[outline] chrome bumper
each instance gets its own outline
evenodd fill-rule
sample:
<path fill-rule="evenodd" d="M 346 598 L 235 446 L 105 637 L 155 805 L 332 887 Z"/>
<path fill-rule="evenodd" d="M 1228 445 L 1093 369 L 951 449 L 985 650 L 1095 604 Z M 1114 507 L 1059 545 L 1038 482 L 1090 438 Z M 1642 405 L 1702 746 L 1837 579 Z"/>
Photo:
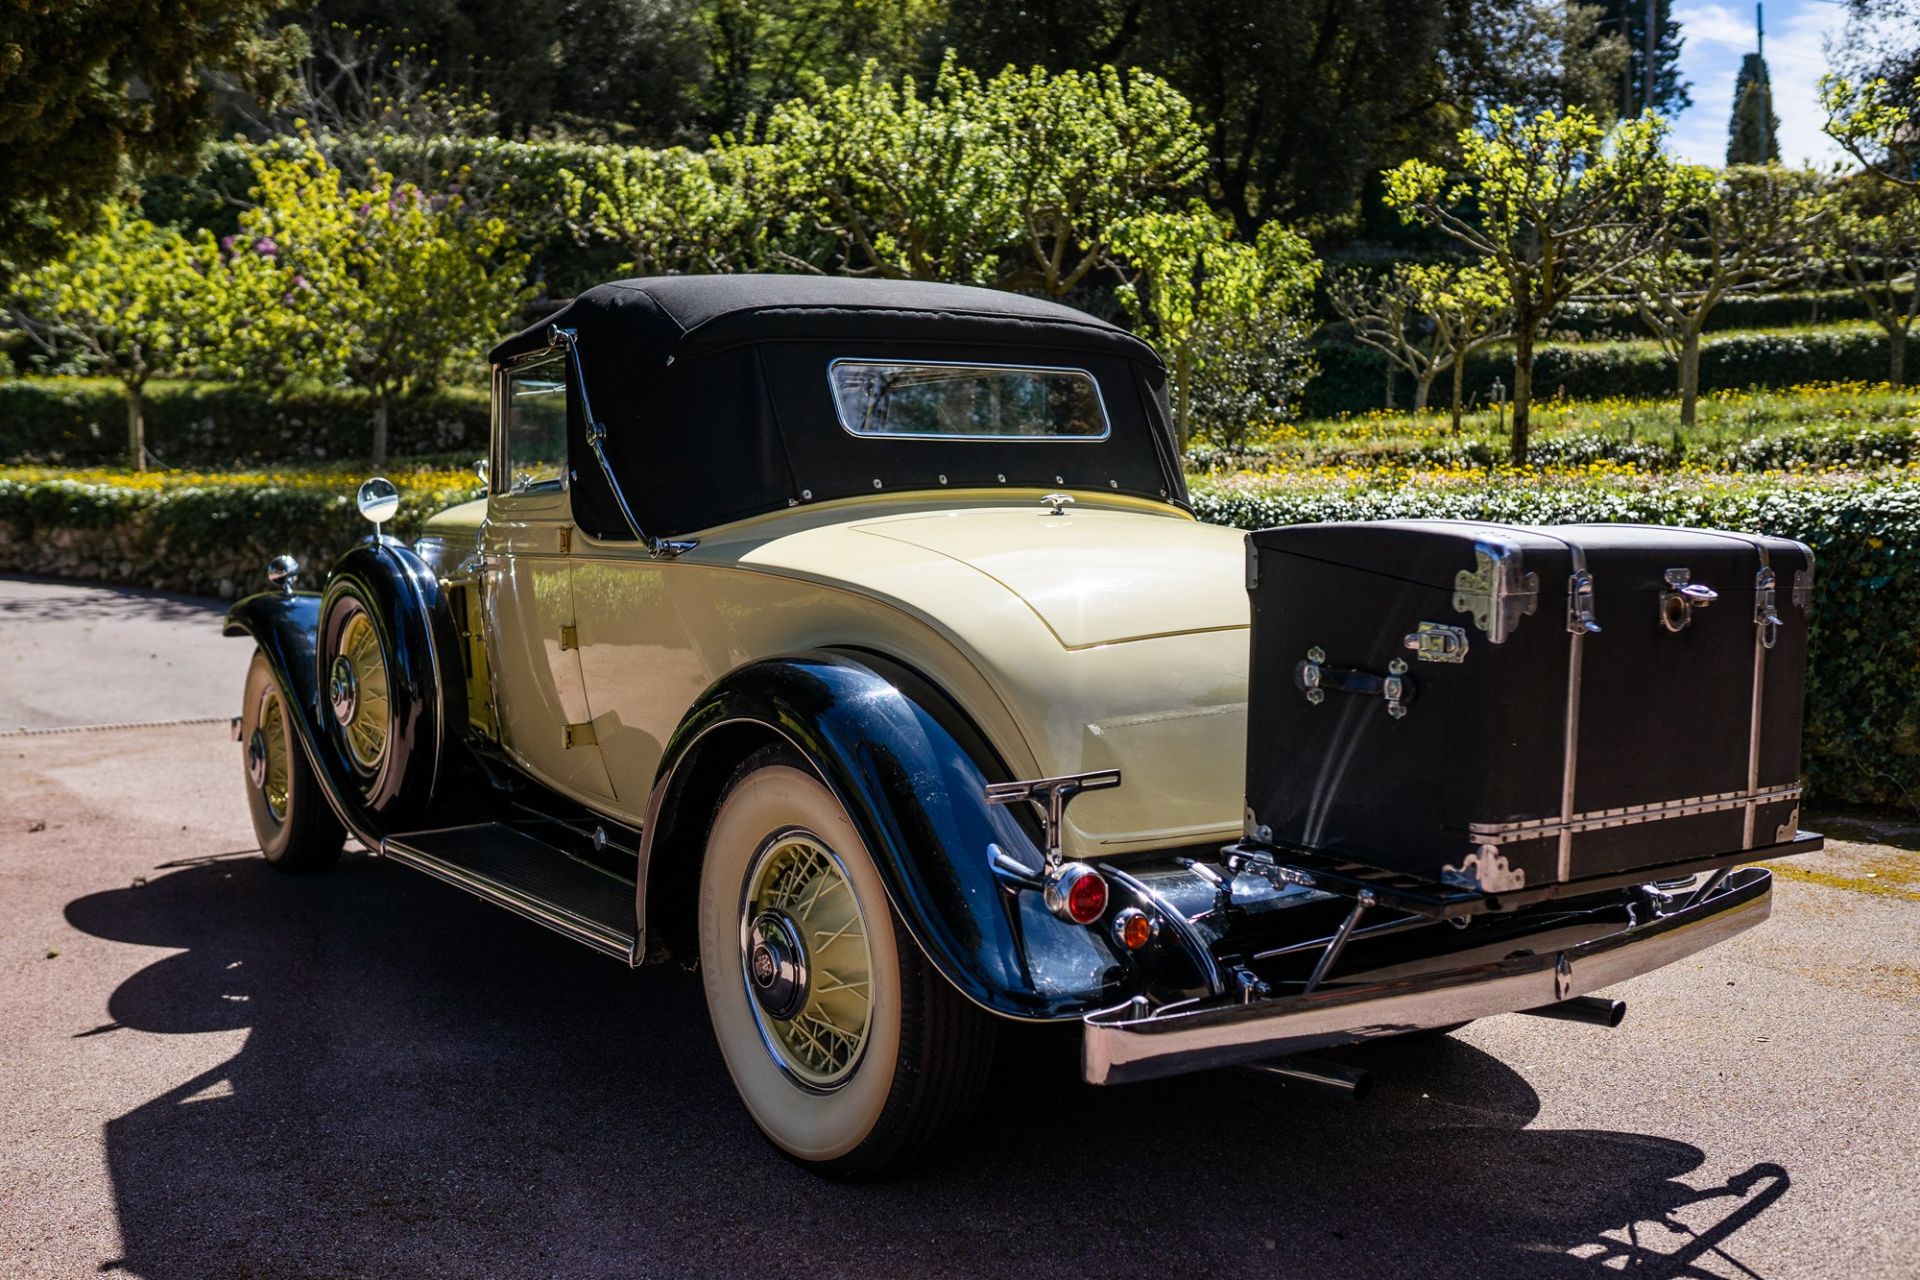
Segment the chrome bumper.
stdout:
<path fill-rule="evenodd" d="M 1772 876 L 1762 868 L 1735 869 L 1709 900 L 1581 942 L 1527 956 L 1461 965 L 1458 957 L 1437 956 L 1429 968 L 1374 982 L 1362 975 L 1350 984 L 1244 1003 L 1186 1003 L 1147 1013 L 1138 1002 L 1088 1015 L 1083 1022 L 1083 1076 L 1091 1084 L 1125 1083 L 1307 1051 L 1544 1006 L 1655 970 L 1734 936 L 1764 921 L 1771 911 Z"/>

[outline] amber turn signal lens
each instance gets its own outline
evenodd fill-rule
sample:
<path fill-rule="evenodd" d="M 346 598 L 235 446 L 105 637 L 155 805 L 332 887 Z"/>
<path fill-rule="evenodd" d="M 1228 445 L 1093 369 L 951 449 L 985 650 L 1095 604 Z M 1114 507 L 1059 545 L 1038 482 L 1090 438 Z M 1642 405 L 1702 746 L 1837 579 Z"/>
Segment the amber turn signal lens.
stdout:
<path fill-rule="evenodd" d="M 1152 938 L 1154 931 L 1152 921 L 1141 911 L 1136 908 L 1127 908 L 1116 916 L 1113 927 L 1113 936 L 1122 948 L 1128 951 L 1136 951 L 1146 946 Z"/>

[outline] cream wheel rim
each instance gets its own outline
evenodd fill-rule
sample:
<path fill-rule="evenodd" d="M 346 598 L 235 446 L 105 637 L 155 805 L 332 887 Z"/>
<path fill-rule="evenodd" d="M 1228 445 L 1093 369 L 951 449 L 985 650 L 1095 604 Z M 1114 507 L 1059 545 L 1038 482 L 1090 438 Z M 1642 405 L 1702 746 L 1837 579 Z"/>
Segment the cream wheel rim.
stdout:
<path fill-rule="evenodd" d="M 290 766 L 284 710 L 277 690 L 269 688 L 262 698 L 256 724 L 248 740 L 247 761 L 249 776 L 261 794 L 273 819 L 282 823 L 287 815 L 290 786 Z"/>
<path fill-rule="evenodd" d="M 388 675 L 378 634 L 365 610 L 356 610 L 342 629 L 338 653 L 329 676 L 329 694 L 336 717 L 342 728 L 350 754 L 361 769 L 374 770 L 381 762 L 388 739 L 389 694 Z"/>
<path fill-rule="evenodd" d="M 743 974 L 751 1009 L 766 1048 L 787 1075 L 809 1089 L 834 1090 L 853 1074 L 867 1045 L 872 1021 L 872 956 L 863 915 L 845 867 L 820 838 L 806 831 L 781 831 L 764 844 L 748 868 L 742 902 L 740 937 Z"/>

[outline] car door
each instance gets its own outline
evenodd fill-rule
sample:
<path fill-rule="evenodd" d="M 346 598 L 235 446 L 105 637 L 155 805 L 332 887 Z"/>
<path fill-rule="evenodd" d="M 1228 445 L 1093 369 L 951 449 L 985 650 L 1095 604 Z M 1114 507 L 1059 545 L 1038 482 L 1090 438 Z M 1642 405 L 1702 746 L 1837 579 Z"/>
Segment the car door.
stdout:
<path fill-rule="evenodd" d="M 587 800 L 616 798 L 597 740 L 581 670 L 570 563 L 574 529 L 567 487 L 566 426 L 570 389 L 565 357 L 543 352 L 495 372 L 493 462 L 488 514 L 481 545 L 485 560 L 485 611 L 502 745 L 532 774 L 558 789 Z"/>

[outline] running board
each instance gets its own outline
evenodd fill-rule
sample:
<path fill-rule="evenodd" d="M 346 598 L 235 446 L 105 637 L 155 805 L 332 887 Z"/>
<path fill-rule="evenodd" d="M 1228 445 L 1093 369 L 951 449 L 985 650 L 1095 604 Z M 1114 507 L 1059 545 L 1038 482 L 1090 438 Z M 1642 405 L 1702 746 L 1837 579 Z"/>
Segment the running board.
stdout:
<path fill-rule="evenodd" d="M 634 963 L 636 938 L 636 895 L 634 882 L 587 863 L 540 838 L 507 823 L 491 822 L 396 835 L 381 842 L 381 854 L 506 908 L 603 953 Z"/>

